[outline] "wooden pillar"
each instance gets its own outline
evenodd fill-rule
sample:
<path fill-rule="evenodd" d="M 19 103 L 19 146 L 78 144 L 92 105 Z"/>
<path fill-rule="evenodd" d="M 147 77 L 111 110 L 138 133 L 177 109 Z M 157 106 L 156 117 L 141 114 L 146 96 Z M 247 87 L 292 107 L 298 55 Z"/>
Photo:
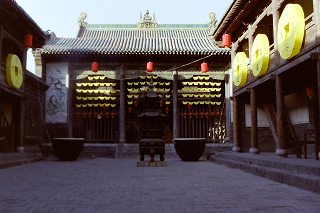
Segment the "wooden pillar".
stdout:
<path fill-rule="evenodd" d="M 280 63 L 280 55 L 278 47 L 278 42 L 277 37 L 278 31 L 279 13 L 277 3 L 278 5 L 279 0 L 272 0 L 272 5 L 273 23 L 273 28 L 274 46 L 274 51 L 275 63 L 276 65 Z"/>
<path fill-rule="evenodd" d="M 179 138 L 180 129 L 179 124 L 179 118 L 178 101 L 178 73 L 177 70 L 173 77 L 173 138 Z"/>
<path fill-rule="evenodd" d="M 283 88 L 282 77 L 278 75 L 276 77 L 276 95 L 277 115 L 277 132 L 279 144 L 279 146 L 276 151 L 277 156 L 282 157 L 287 157 L 287 153 L 285 135 L 284 121 L 285 119 L 285 110 L 284 101 Z"/>
<path fill-rule="evenodd" d="M 120 73 L 120 102 L 119 121 L 119 141 L 116 154 L 116 158 L 118 159 L 122 159 L 124 143 L 126 142 L 125 133 L 125 75 L 124 68 L 125 67 L 121 66 Z"/>
<path fill-rule="evenodd" d="M 240 152 L 240 134 L 239 117 L 239 113 L 238 98 L 236 97 L 234 97 L 233 106 L 233 110 L 234 116 L 233 120 L 234 124 L 234 145 L 232 149 L 233 152 Z"/>
<path fill-rule="evenodd" d="M 314 19 L 316 30 L 315 32 L 316 36 L 315 41 L 317 44 L 320 40 L 320 7 L 319 0 L 313 0 L 313 4 L 314 14 L 313 21 Z"/>
<path fill-rule="evenodd" d="M 18 144 L 16 148 L 18 152 L 24 152 L 24 143 L 23 145 L 24 129 L 24 99 L 22 96 L 19 100 L 19 108 L 18 106 L 19 111 L 19 115 L 18 120 L 19 118 L 18 125 L 17 137 L 18 139 Z"/>
<path fill-rule="evenodd" d="M 257 111 L 256 94 L 256 90 L 252 88 L 250 91 L 251 112 L 251 144 L 250 153 L 255 154 L 259 154 L 258 145 L 258 128 L 257 115 Z"/>

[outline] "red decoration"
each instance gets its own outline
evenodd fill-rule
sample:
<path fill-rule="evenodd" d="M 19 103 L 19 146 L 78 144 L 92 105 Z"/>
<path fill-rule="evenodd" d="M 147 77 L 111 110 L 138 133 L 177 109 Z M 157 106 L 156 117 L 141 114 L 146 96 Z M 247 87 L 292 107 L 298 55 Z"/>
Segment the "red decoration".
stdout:
<path fill-rule="evenodd" d="M 96 112 L 94 112 L 94 116 L 97 117 L 98 115 L 98 113 Z"/>
<path fill-rule="evenodd" d="M 82 114 L 79 112 L 76 113 L 77 117 L 78 117 Z"/>
<path fill-rule="evenodd" d="M 192 105 L 188 103 L 187 105 L 189 110 L 193 109 L 192 108 Z"/>
<path fill-rule="evenodd" d="M 86 114 L 88 113 L 84 112 L 82 113 L 83 117 L 86 117 L 88 115 Z"/>
<path fill-rule="evenodd" d="M 88 114 L 89 118 L 93 115 L 92 114 L 90 111 Z"/>
<path fill-rule="evenodd" d="M 218 117 L 221 115 L 220 111 L 219 113 L 218 111 L 215 115 Z"/>
<path fill-rule="evenodd" d="M 228 48 L 231 46 L 231 38 L 230 34 L 224 34 L 222 37 L 222 41 L 223 47 Z"/>
<path fill-rule="evenodd" d="M 103 114 L 101 111 L 99 114 L 102 118 Z"/>
<path fill-rule="evenodd" d="M 161 107 L 163 105 L 163 101 L 162 101 L 159 102 Z"/>
<path fill-rule="evenodd" d="M 211 116 L 214 117 L 215 115 L 214 111 L 213 113 L 212 111 Z"/>
<path fill-rule="evenodd" d="M 202 111 L 200 114 L 201 118 L 203 118 L 204 114 Z"/>
<path fill-rule="evenodd" d="M 107 118 L 109 117 L 110 113 L 108 112 L 106 112 L 105 115 Z"/>
<path fill-rule="evenodd" d="M 204 73 L 208 72 L 208 67 L 207 63 L 202 63 L 201 66 L 201 72 Z"/>
<path fill-rule="evenodd" d="M 193 114 L 191 111 L 189 114 L 190 118 L 192 118 Z"/>
<path fill-rule="evenodd" d="M 94 72 L 98 72 L 99 68 L 97 67 L 99 67 L 97 62 L 93 62 L 92 65 L 92 71 Z"/>
<path fill-rule="evenodd" d="M 138 105 L 138 101 L 134 101 L 134 105 L 137 106 Z"/>
<path fill-rule="evenodd" d="M 153 72 L 153 62 L 148 62 L 147 65 L 147 72 Z"/>
<path fill-rule="evenodd" d="M 199 115 L 199 114 L 200 113 L 196 113 L 194 114 L 197 119 Z"/>
<path fill-rule="evenodd" d="M 205 114 L 206 118 L 208 118 L 209 114 L 207 111 Z"/>
<path fill-rule="evenodd" d="M 167 114 L 170 110 L 168 107 L 167 107 L 165 110 Z"/>
<path fill-rule="evenodd" d="M 116 117 L 115 116 L 115 113 L 111 113 L 112 118 Z"/>
<path fill-rule="evenodd" d="M 187 117 L 187 113 L 183 113 L 183 117 L 186 118 Z"/>
<path fill-rule="evenodd" d="M 309 98 L 309 100 L 313 100 L 313 98 L 315 94 L 315 92 L 313 88 L 309 87 L 307 87 L 306 90 L 307 95 Z"/>
<path fill-rule="evenodd" d="M 106 109 L 108 109 L 107 103 L 104 103 L 104 104 L 103 108 Z"/>
<path fill-rule="evenodd" d="M 128 109 L 129 113 L 131 113 L 133 109 L 130 107 Z"/>
<path fill-rule="evenodd" d="M 33 40 L 33 36 L 29 34 L 27 34 L 26 36 L 25 34 L 24 41 L 24 45 L 27 49 L 32 47 Z"/>

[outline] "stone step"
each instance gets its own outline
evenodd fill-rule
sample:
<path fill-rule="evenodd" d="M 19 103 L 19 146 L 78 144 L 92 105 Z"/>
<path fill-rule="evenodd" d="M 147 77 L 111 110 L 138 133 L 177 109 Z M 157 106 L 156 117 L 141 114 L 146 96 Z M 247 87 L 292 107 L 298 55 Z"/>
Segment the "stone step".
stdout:
<path fill-rule="evenodd" d="M 43 160 L 41 153 L 1 153 L 0 156 L 0 169 L 21 165 L 29 163 L 37 162 Z"/>
<path fill-rule="evenodd" d="M 219 164 L 225 165 L 232 168 L 240 169 L 252 174 L 266 178 L 285 184 L 318 193 L 320 193 L 320 179 L 318 175 L 313 175 L 300 173 L 277 168 L 270 167 L 254 164 L 251 162 L 247 162 L 231 159 L 224 158 L 219 156 L 212 155 L 210 159 L 212 161 Z"/>
<path fill-rule="evenodd" d="M 320 162 L 315 160 L 316 159 L 309 159 L 309 165 L 305 163 L 305 159 L 299 159 L 294 156 L 290 156 L 293 158 L 277 158 L 275 154 L 274 153 L 274 158 L 270 159 L 270 154 L 266 155 L 262 154 L 258 155 L 243 155 L 240 153 L 225 153 L 221 152 L 223 153 L 215 153 L 215 157 L 224 158 L 222 159 L 227 159 L 244 163 L 257 165 L 266 167 L 279 169 L 304 174 L 315 175 L 320 176 L 320 168 L 318 165 Z M 313 160 L 315 161 L 310 161 Z"/>

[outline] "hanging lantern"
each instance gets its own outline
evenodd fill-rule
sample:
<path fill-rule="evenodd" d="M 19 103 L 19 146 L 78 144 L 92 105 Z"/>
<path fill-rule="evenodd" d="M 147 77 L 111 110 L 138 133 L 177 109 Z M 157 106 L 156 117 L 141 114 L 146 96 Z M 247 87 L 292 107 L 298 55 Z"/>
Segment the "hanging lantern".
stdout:
<path fill-rule="evenodd" d="M 161 101 L 159 103 L 161 107 L 163 105 L 163 101 Z"/>
<path fill-rule="evenodd" d="M 307 95 L 309 98 L 309 100 L 313 100 L 313 98 L 315 94 L 315 92 L 313 88 L 309 87 L 307 87 L 306 90 Z"/>
<path fill-rule="evenodd" d="M 167 107 L 165 110 L 167 114 L 170 110 L 168 107 Z"/>
<path fill-rule="evenodd" d="M 106 112 L 105 115 L 107 118 L 109 117 L 110 113 L 108 112 Z"/>
<path fill-rule="evenodd" d="M 24 45 L 27 49 L 32 47 L 33 40 L 33 36 L 29 34 L 27 34 L 26 36 L 25 34 L 24 41 Z"/>
<path fill-rule="evenodd" d="M 138 105 L 138 101 L 134 101 L 134 105 L 137 106 Z"/>
<path fill-rule="evenodd" d="M 191 111 L 189 114 L 190 119 L 191 117 L 192 119 L 193 114 Z"/>
<path fill-rule="evenodd" d="M 187 117 L 187 113 L 183 113 L 183 117 L 186 118 Z"/>
<path fill-rule="evenodd" d="M 99 114 L 100 117 L 103 117 L 103 113 L 101 111 Z"/>
<path fill-rule="evenodd" d="M 192 105 L 188 103 L 187 105 L 189 110 L 193 109 L 192 108 Z"/>
<path fill-rule="evenodd" d="M 199 114 L 200 113 L 196 113 L 194 114 L 197 119 L 199 115 Z"/>
<path fill-rule="evenodd" d="M 219 113 L 218 111 L 215 115 L 218 117 L 221 115 L 220 111 Z"/>
<path fill-rule="evenodd" d="M 111 113 L 111 117 L 114 118 L 115 117 L 115 113 Z"/>
<path fill-rule="evenodd" d="M 83 117 L 86 117 L 88 115 L 86 114 L 88 113 L 84 112 L 82 113 Z"/>
<path fill-rule="evenodd" d="M 151 72 L 149 73 L 153 72 L 153 62 L 148 62 L 147 65 L 147 72 Z"/>
<path fill-rule="evenodd" d="M 201 72 L 204 73 L 208 72 L 208 67 L 207 63 L 202 63 L 201 66 Z"/>
<path fill-rule="evenodd" d="M 207 111 L 205 114 L 206 118 L 208 118 L 209 114 Z"/>
<path fill-rule="evenodd" d="M 94 72 L 98 72 L 99 68 L 99 67 L 97 62 L 93 62 L 92 65 L 92 71 Z"/>
<path fill-rule="evenodd" d="M 230 48 L 231 44 L 231 38 L 230 34 L 224 34 L 222 37 L 222 43 L 224 48 Z"/>
<path fill-rule="evenodd" d="M 93 115 L 92 114 L 90 111 L 88 114 L 89 118 Z"/>
<path fill-rule="evenodd" d="M 104 104 L 103 108 L 106 109 L 108 109 L 107 103 L 104 103 Z"/>
<path fill-rule="evenodd" d="M 82 114 L 79 112 L 76 113 L 77 117 L 78 117 Z"/>
<path fill-rule="evenodd" d="M 98 113 L 96 112 L 94 112 L 94 117 L 97 117 L 98 115 Z"/>
<path fill-rule="evenodd" d="M 202 111 L 200 114 L 201 118 L 203 118 L 204 114 Z"/>
<path fill-rule="evenodd" d="M 128 109 L 129 113 L 131 113 L 133 109 L 130 107 Z"/>
<path fill-rule="evenodd" d="M 212 111 L 211 116 L 214 117 L 215 115 L 214 111 L 213 113 Z"/>

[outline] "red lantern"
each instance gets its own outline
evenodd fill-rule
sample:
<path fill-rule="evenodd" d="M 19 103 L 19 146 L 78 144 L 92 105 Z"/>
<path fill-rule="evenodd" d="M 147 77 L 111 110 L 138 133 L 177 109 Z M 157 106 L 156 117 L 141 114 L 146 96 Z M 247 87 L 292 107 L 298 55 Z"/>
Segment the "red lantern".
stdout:
<path fill-rule="evenodd" d="M 103 113 L 101 112 L 99 114 L 101 118 L 103 115 Z"/>
<path fill-rule="evenodd" d="M 170 110 L 168 107 L 167 107 L 165 110 L 167 114 Z"/>
<path fill-rule="evenodd" d="M 134 105 L 137 106 L 138 105 L 138 101 L 134 101 Z"/>
<path fill-rule="evenodd" d="M 219 112 L 217 112 L 216 115 L 218 117 L 222 114 Z"/>
<path fill-rule="evenodd" d="M 93 115 L 92 114 L 90 111 L 88 114 L 89 118 Z"/>
<path fill-rule="evenodd" d="M 192 108 L 192 105 L 188 103 L 187 105 L 189 110 L 193 109 Z"/>
<path fill-rule="evenodd" d="M 27 34 L 26 36 L 25 34 L 24 41 L 24 45 L 27 49 L 32 47 L 33 40 L 33 36 L 29 34 Z"/>
<path fill-rule="evenodd" d="M 201 118 L 203 118 L 204 114 L 202 111 L 200 114 Z"/>
<path fill-rule="evenodd" d="M 231 46 L 231 38 L 230 34 L 224 34 L 222 37 L 222 41 L 223 47 L 228 48 Z"/>
<path fill-rule="evenodd" d="M 107 103 L 104 103 L 104 104 L 103 108 L 106 109 L 108 109 Z"/>
<path fill-rule="evenodd" d="M 82 114 L 79 112 L 76 113 L 77 117 L 78 117 Z"/>
<path fill-rule="evenodd" d="M 116 117 L 115 116 L 115 113 L 111 113 L 112 118 Z"/>
<path fill-rule="evenodd" d="M 97 117 L 98 115 L 98 113 L 96 112 L 94 112 L 94 116 Z"/>
<path fill-rule="evenodd" d="M 183 117 L 186 118 L 187 117 L 187 113 L 183 113 Z"/>
<path fill-rule="evenodd" d="M 189 114 L 190 119 L 191 117 L 192 119 L 193 114 L 191 111 Z"/>
<path fill-rule="evenodd" d="M 207 111 L 205 114 L 206 118 L 208 118 L 209 114 Z"/>
<path fill-rule="evenodd" d="M 131 113 L 133 109 L 130 107 L 128 109 L 129 113 Z"/>
<path fill-rule="evenodd" d="M 199 115 L 198 113 L 197 113 L 194 114 L 197 119 Z"/>
<path fill-rule="evenodd" d="M 99 68 L 98 67 L 98 63 L 97 62 L 93 62 L 92 65 L 92 71 L 94 72 L 98 72 Z"/>
<path fill-rule="evenodd" d="M 147 72 L 153 72 L 153 62 L 148 62 L 147 65 Z"/>
<path fill-rule="evenodd" d="M 105 115 L 107 118 L 109 117 L 110 113 L 108 112 L 106 112 Z"/>
<path fill-rule="evenodd" d="M 211 116 L 214 117 L 215 115 L 214 111 L 213 113 L 212 111 Z"/>
<path fill-rule="evenodd" d="M 161 107 L 163 105 L 163 101 L 162 101 L 159 102 Z"/>
<path fill-rule="evenodd" d="M 84 112 L 82 113 L 83 117 L 86 117 L 88 115 L 86 114 L 88 113 Z"/>
<path fill-rule="evenodd" d="M 208 67 L 207 63 L 202 63 L 201 66 L 201 72 L 204 73 L 208 72 Z"/>
<path fill-rule="evenodd" d="M 306 90 L 307 95 L 309 98 L 309 100 L 313 100 L 313 98 L 315 94 L 315 92 L 313 88 L 309 87 L 307 87 Z"/>

